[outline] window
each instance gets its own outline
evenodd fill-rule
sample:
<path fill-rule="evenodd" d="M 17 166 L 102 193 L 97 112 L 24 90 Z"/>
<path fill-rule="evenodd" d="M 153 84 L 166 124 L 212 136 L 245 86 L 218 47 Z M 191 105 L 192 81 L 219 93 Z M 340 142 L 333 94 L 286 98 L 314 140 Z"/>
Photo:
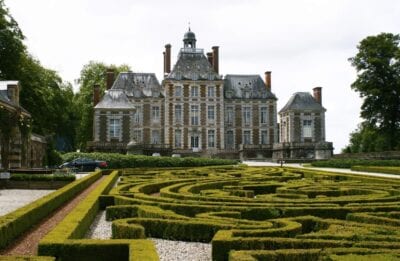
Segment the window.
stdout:
<path fill-rule="evenodd" d="M 234 146 L 234 134 L 232 130 L 228 130 L 230 131 L 227 131 L 226 136 L 226 147 L 232 149 Z"/>
<path fill-rule="evenodd" d="M 243 107 L 243 121 L 245 125 L 250 125 L 251 121 L 251 107 Z"/>
<path fill-rule="evenodd" d="M 151 139 L 151 143 L 154 144 L 159 144 L 160 142 L 160 134 L 158 130 L 152 130 L 151 136 L 152 135 Z"/>
<path fill-rule="evenodd" d="M 198 134 L 192 134 L 191 137 L 191 148 L 199 148 L 199 138 Z"/>
<path fill-rule="evenodd" d="M 247 145 L 250 144 L 251 144 L 251 131 L 244 131 L 243 134 L 243 143 Z"/>
<path fill-rule="evenodd" d="M 268 132 L 266 130 L 262 130 L 261 133 L 261 144 L 268 144 Z"/>
<path fill-rule="evenodd" d="M 234 112 L 233 107 L 226 107 L 226 123 L 231 125 L 232 123 L 233 125 L 234 119 Z"/>
<path fill-rule="evenodd" d="M 192 105 L 191 108 L 191 125 L 199 125 L 199 109 L 198 105 Z"/>
<path fill-rule="evenodd" d="M 121 127 L 121 121 L 122 120 L 113 118 L 109 120 L 111 121 L 110 122 L 109 129 L 110 138 L 118 138 L 120 137 Z"/>
<path fill-rule="evenodd" d="M 207 95 L 209 97 L 215 97 L 215 86 L 208 86 L 208 90 Z"/>
<path fill-rule="evenodd" d="M 136 107 L 136 112 L 134 114 L 134 123 L 136 124 L 140 124 L 141 122 L 142 115 L 141 114 L 141 109 L 139 106 L 137 109 Z"/>
<path fill-rule="evenodd" d="M 215 130 L 208 130 L 208 147 L 211 148 L 215 147 Z"/>
<path fill-rule="evenodd" d="M 157 106 L 153 106 L 152 109 L 152 121 L 155 122 L 159 122 L 160 120 L 160 108 Z"/>
<path fill-rule="evenodd" d="M 142 131 L 140 130 L 134 130 L 133 135 L 134 140 L 138 143 L 141 143 L 142 141 Z"/>
<path fill-rule="evenodd" d="M 260 120 L 261 124 L 267 124 L 267 107 L 261 107 L 260 110 Z"/>
<path fill-rule="evenodd" d="M 182 123 L 182 105 L 175 105 L 175 122 L 178 123 Z"/>
<path fill-rule="evenodd" d="M 177 97 L 181 97 L 182 95 L 182 86 L 175 86 L 175 96 Z"/>
<path fill-rule="evenodd" d="M 181 140 L 182 134 L 181 130 L 175 130 L 175 146 L 176 148 L 180 148 L 182 145 Z"/>
<path fill-rule="evenodd" d="M 312 138 L 312 120 L 303 120 L 303 137 L 306 138 Z"/>
<path fill-rule="evenodd" d="M 208 121 L 209 121 L 213 122 L 215 119 L 215 106 L 211 105 L 212 106 L 208 106 Z"/>
<path fill-rule="evenodd" d="M 191 89 L 191 96 L 194 97 L 198 97 L 199 95 L 199 87 L 197 86 L 192 86 Z"/>

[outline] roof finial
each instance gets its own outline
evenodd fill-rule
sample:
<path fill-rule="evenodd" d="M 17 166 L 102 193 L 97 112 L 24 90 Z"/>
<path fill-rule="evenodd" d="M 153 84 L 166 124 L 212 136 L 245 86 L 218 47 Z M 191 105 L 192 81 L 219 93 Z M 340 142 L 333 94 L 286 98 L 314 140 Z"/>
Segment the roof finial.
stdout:
<path fill-rule="evenodd" d="M 189 27 L 188 31 L 191 31 L 190 24 L 190 22 L 188 22 L 188 29 Z"/>

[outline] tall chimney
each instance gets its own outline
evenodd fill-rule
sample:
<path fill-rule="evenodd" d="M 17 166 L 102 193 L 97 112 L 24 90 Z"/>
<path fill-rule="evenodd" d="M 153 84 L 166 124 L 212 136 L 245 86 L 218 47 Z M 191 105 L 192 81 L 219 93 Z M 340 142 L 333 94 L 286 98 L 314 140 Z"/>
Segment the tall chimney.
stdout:
<path fill-rule="evenodd" d="M 210 64 L 213 66 L 213 53 L 211 52 L 207 52 L 207 58 Z"/>
<path fill-rule="evenodd" d="M 100 100 L 100 86 L 97 84 L 96 83 L 93 87 L 93 106 L 96 106 Z"/>
<path fill-rule="evenodd" d="M 314 98 L 318 103 L 322 105 L 322 87 L 316 87 L 314 88 L 313 89 L 313 96 Z"/>
<path fill-rule="evenodd" d="M 171 44 L 166 44 L 165 47 L 165 71 L 163 71 L 167 74 L 169 74 L 171 71 Z"/>
<path fill-rule="evenodd" d="M 218 46 L 214 46 L 212 47 L 213 53 L 213 68 L 216 73 L 219 74 L 219 48 Z"/>
<path fill-rule="evenodd" d="M 106 90 L 112 89 L 111 88 L 114 82 L 115 77 L 115 73 L 113 69 L 109 68 L 108 70 L 107 68 L 106 77 Z"/>
<path fill-rule="evenodd" d="M 163 72 L 165 76 L 166 73 L 166 55 L 164 50 L 163 55 Z"/>
<path fill-rule="evenodd" d="M 7 94 L 10 100 L 14 103 L 18 105 L 19 105 L 19 87 L 17 81 L 16 83 L 8 84 L 7 85 Z"/>
<path fill-rule="evenodd" d="M 266 89 L 269 91 L 271 91 L 271 71 L 266 71 L 265 74 L 265 81 Z"/>

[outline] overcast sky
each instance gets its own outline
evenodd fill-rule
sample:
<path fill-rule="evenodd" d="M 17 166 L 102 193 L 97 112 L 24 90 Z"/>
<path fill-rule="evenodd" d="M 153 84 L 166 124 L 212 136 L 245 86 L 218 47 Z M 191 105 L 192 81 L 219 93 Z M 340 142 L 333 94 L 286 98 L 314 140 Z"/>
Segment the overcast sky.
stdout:
<path fill-rule="evenodd" d="M 356 55 L 358 42 L 369 35 L 375 35 L 382 32 L 399 33 L 400 23 L 400 1 L 394 0 L 306 0 L 265 1 L 214 0 L 180 1 L 89 0 L 5 0 L 6 5 L 27 38 L 26 43 L 30 52 L 48 68 L 58 71 L 65 81 L 74 82 L 83 66 L 91 60 L 100 61 L 109 64 L 129 64 L 134 72 L 155 72 L 160 82 L 162 78 L 164 45 L 168 43 L 172 44 L 172 63 L 174 63 L 189 22 L 192 30 L 196 35 L 198 48 L 204 48 L 206 53 L 215 45 L 220 46 L 220 74 L 260 74 L 264 79 L 264 72 L 268 70 L 272 71 L 272 90 L 278 98 L 278 110 L 282 108 L 294 92 L 305 91 L 312 92 L 312 87 L 322 86 L 323 106 L 327 109 L 326 118 L 326 139 L 334 143 L 336 154 L 348 143 L 349 133 L 355 130 L 361 119 L 359 118 L 361 98 L 349 87 L 356 77 L 356 73 L 349 63 L 348 58 Z"/>

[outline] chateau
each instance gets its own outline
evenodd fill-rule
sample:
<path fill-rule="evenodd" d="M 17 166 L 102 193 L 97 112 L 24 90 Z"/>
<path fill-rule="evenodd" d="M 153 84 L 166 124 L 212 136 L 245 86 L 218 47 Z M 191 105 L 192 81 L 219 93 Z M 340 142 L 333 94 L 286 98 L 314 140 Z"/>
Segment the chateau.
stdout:
<path fill-rule="evenodd" d="M 184 35 L 183 46 L 180 50 L 175 64 L 171 71 L 171 45 L 165 45 L 164 58 L 164 78 L 160 84 L 154 73 L 140 73 L 128 72 L 120 73 L 114 81 L 114 71 L 107 71 L 107 90 L 103 98 L 99 98 L 99 86 L 94 86 L 94 116 L 93 141 L 88 143 L 88 151 L 110 151 L 151 155 L 156 152 L 165 155 L 178 154 L 184 156 L 189 155 L 212 156 L 235 158 L 272 158 L 274 153 L 274 144 L 278 145 L 274 158 L 286 156 L 287 149 L 279 147 L 277 115 L 277 98 L 271 91 L 271 72 L 265 72 L 265 82 L 258 74 L 250 75 L 236 75 L 230 74 L 223 76 L 219 74 L 219 46 L 213 46 L 211 52 L 204 53 L 203 49 L 196 48 L 196 35 L 190 29 Z M 314 126 L 323 126 L 317 139 L 303 140 L 306 144 L 324 140 L 324 123 Z M 294 140 L 283 140 L 285 144 Z M 323 121 L 324 117 L 316 117 Z"/>

